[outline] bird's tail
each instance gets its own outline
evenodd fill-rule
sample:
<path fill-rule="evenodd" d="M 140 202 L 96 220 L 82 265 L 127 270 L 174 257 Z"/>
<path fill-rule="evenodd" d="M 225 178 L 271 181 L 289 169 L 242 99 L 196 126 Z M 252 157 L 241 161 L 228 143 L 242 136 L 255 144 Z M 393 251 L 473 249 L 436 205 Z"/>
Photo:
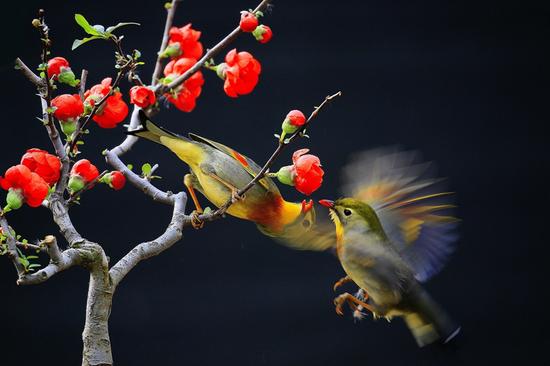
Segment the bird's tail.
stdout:
<path fill-rule="evenodd" d="M 447 314 L 430 296 L 427 292 L 420 287 L 411 293 L 411 304 L 414 311 L 405 315 L 404 320 L 411 331 L 419 347 L 421 347 L 439 341 L 446 343 L 455 337 L 459 333 L 460 327 L 455 324 Z"/>
<path fill-rule="evenodd" d="M 149 119 L 149 118 L 141 109 L 139 112 L 139 119 L 141 123 L 141 128 L 131 131 L 126 132 L 130 135 L 141 137 L 160 144 L 164 144 L 161 141 L 161 137 L 168 137 L 181 139 L 188 140 L 184 137 L 180 136 L 165 129 L 157 125 Z"/>

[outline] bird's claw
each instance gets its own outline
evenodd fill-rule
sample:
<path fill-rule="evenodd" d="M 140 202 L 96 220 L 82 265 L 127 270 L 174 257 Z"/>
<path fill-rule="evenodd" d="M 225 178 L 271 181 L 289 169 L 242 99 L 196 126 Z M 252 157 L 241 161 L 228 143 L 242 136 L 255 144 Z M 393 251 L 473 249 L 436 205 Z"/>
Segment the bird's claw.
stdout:
<path fill-rule="evenodd" d="M 232 203 L 240 202 L 241 201 L 245 199 L 245 195 L 240 196 L 237 190 L 233 190 L 231 195 Z"/>
<path fill-rule="evenodd" d="M 350 281 L 349 277 L 343 277 L 334 283 L 333 287 L 333 291 L 336 291 L 337 289 L 338 288 L 344 284 Z"/>
<path fill-rule="evenodd" d="M 362 321 L 366 316 L 368 314 L 362 311 L 362 307 L 358 307 L 353 313 L 353 317 L 355 321 Z"/>
<path fill-rule="evenodd" d="M 338 315 L 342 316 L 344 315 L 343 308 L 343 304 L 346 302 L 347 298 L 347 293 L 337 296 L 334 300 L 335 310 Z"/>
<path fill-rule="evenodd" d="M 194 210 L 191 214 L 191 224 L 193 228 L 197 230 L 203 228 L 204 226 L 204 221 L 199 218 L 200 214 L 198 211 Z"/>

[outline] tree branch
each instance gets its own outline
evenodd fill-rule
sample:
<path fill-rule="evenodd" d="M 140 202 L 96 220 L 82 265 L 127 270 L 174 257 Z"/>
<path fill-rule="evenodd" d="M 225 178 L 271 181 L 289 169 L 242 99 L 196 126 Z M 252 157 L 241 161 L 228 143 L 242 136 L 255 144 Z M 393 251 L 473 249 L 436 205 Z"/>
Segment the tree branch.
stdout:
<path fill-rule="evenodd" d="M 113 151 L 105 151 L 106 162 L 112 166 L 117 170 L 121 171 L 129 182 L 144 193 L 156 201 L 171 205 L 174 205 L 174 194 L 170 192 L 164 192 L 156 187 L 148 180 L 131 171 Z"/>
<path fill-rule="evenodd" d="M 39 89 L 41 90 L 45 88 L 46 86 L 44 80 L 35 74 L 20 58 L 16 58 L 15 62 L 16 68 L 16 69 L 20 70 L 25 77 Z"/>
<path fill-rule="evenodd" d="M 185 208 L 187 200 L 187 195 L 181 192 L 172 196 L 171 195 L 174 207 L 172 218 L 165 232 L 153 241 L 145 242 L 140 244 L 135 247 L 117 263 L 110 269 L 111 280 L 115 288 L 129 272 L 141 261 L 157 255 L 166 250 L 182 238 L 182 230 L 185 225 L 190 223 L 189 217 L 185 215 Z"/>
<path fill-rule="evenodd" d="M 170 6 L 167 10 L 167 16 L 164 30 L 163 37 L 160 48 L 158 54 L 156 63 L 154 71 L 152 75 L 151 84 L 153 86 L 157 84 L 160 74 L 162 70 L 162 62 L 163 58 L 160 56 L 164 51 L 168 43 L 169 37 L 169 31 L 172 26 L 176 10 L 178 3 L 182 0 L 172 0 Z"/>
<path fill-rule="evenodd" d="M 13 236 L 6 218 L 5 217 L 3 212 L 0 212 L 0 226 L 4 235 L 5 235 L 7 239 L 6 243 L 7 245 L 8 251 L 7 255 L 12 261 L 19 277 L 25 273 L 25 270 L 23 266 L 19 261 L 19 255 L 16 246 L 17 240 Z"/>
<path fill-rule="evenodd" d="M 184 73 L 175 79 L 170 83 L 166 85 L 157 85 L 155 92 L 159 95 L 161 95 L 180 85 L 192 75 L 201 69 L 204 64 L 228 46 L 242 32 L 238 26 L 217 44 L 206 52 L 204 56 L 200 60 Z M 252 12 L 263 11 L 268 7 L 271 0 L 263 0 Z"/>

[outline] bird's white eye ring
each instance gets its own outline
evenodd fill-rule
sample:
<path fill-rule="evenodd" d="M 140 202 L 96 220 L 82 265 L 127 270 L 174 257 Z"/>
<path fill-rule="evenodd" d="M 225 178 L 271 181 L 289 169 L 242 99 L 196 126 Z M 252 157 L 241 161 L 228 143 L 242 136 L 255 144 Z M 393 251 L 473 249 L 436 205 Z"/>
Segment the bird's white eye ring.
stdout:
<path fill-rule="evenodd" d="M 352 212 L 351 210 L 346 208 L 343 212 L 345 216 L 349 216 L 353 213 Z"/>
<path fill-rule="evenodd" d="M 305 228 L 309 228 L 311 226 L 311 222 L 309 220 L 305 219 L 302 223 L 302 226 Z"/>

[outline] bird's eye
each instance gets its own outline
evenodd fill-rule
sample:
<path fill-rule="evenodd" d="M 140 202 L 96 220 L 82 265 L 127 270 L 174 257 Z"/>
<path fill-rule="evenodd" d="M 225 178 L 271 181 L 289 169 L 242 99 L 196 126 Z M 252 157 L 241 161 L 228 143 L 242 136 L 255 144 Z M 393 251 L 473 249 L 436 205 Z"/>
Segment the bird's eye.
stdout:
<path fill-rule="evenodd" d="M 305 228 L 309 228 L 311 224 L 309 220 L 305 219 L 304 221 L 303 219 L 302 226 Z"/>
<path fill-rule="evenodd" d="M 352 213 L 353 212 L 349 209 L 344 209 L 343 213 L 344 213 L 345 216 L 350 216 Z"/>

